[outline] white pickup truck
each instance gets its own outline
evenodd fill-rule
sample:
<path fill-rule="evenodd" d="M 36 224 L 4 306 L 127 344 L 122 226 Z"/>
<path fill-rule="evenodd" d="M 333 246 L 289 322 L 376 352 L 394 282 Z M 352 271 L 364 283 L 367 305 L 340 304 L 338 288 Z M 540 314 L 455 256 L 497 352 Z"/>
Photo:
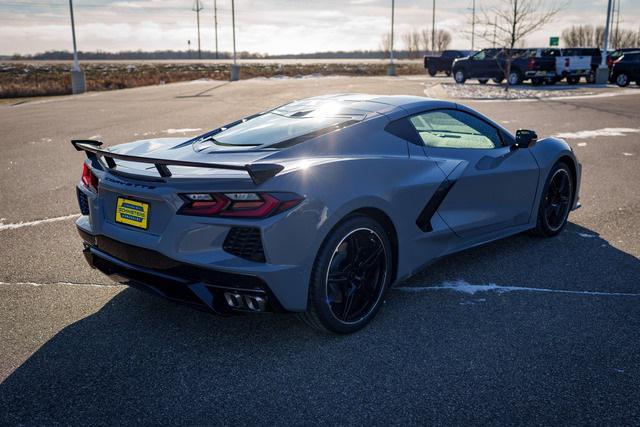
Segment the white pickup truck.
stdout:
<path fill-rule="evenodd" d="M 565 77 L 568 84 L 577 84 L 581 77 L 585 77 L 588 84 L 594 82 L 594 71 L 600 60 L 600 50 L 596 48 L 568 48 L 561 50 L 561 55 L 556 57 L 556 77 L 558 81 Z"/>

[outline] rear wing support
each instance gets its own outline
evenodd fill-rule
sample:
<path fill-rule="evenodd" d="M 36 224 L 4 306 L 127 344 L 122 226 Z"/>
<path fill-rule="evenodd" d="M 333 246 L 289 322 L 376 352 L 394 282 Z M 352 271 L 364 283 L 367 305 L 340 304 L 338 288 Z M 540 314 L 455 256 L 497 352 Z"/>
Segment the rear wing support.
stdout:
<path fill-rule="evenodd" d="M 229 170 L 235 170 L 244 171 L 248 173 L 254 184 L 259 185 L 276 175 L 284 169 L 283 165 L 266 163 L 247 164 L 243 165 L 224 163 L 213 163 L 162 159 L 121 154 L 100 148 L 103 143 L 100 141 L 90 140 L 72 140 L 71 143 L 76 150 L 86 152 L 88 158 L 97 160 L 104 159 L 108 170 L 115 170 L 117 166 L 115 159 L 126 161 L 153 164 L 156 168 L 161 177 L 171 177 L 172 174 L 168 166 L 175 166 Z"/>

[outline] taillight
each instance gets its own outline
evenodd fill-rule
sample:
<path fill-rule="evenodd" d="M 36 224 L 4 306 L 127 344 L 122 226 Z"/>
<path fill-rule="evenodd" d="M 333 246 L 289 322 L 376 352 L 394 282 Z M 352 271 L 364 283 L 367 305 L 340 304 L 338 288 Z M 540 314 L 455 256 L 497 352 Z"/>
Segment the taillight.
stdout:
<path fill-rule="evenodd" d="M 535 67 L 536 62 L 534 58 L 530 58 L 527 65 L 528 65 L 528 69 L 531 70 Z"/>
<path fill-rule="evenodd" d="M 247 218 L 262 218 L 288 210 L 298 205 L 304 198 L 294 193 L 269 193 L 261 192 L 259 193 L 195 193 L 182 195 L 186 202 L 177 213 L 182 215 L 203 216 L 240 217 Z"/>
<path fill-rule="evenodd" d="M 612 57 L 608 57 L 607 59 L 607 63 L 608 67 L 612 67 L 612 66 L 614 62 L 613 58 Z"/>
<path fill-rule="evenodd" d="M 94 174 L 86 163 L 84 163 L 83 168 L 81 180 L 84 186 L 93 191 L 97 192 L 99 181 L 96 175 Z"/>

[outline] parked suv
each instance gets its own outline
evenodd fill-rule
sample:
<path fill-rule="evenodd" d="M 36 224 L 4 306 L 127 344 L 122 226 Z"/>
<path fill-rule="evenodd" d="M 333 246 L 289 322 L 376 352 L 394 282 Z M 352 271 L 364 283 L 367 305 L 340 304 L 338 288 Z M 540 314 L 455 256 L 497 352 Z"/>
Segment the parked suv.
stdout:
<path fill-rule="evenodd" d="M 635 81 L 637 85 L 640 85 L 640 50 L 638 51 L 624 53 L 620 58 L 614 61 L 611 76 L 611 80 L 621 87 L 628 86 L 631 81 Z"/>
<path fill-rule="evenodd" d="M 451 76 L 451 69 L 453 62 L 456 58 L 461 58 L 470 56 L 478 51 L 456 50 L 444 50 L 440 56 L 430 55 L 424 56 L 424 67 L 430 76 L 434 76 L 439 72 L 445 72 L 446 76 Z"/>
<path fill-rule="evenodd" d="M 513 49 L 512 54 L 511 68 L 508 77 L 509 84 L 516 85 L 530 78 L 534 84 L 541 84 L 547 79 L 555 79 L 555 55 L 559 53 L 559 49 Z M 461 84 L 470 78 L 477 78 L 481 84 L 486 84 L 490 78 L 499 83 L 504 79 L 504 75 L 507 64 L 507 55 L 504 49 L 485 49 L 470 57 L 454 60 L 452 70 L 455 81 Z"/>

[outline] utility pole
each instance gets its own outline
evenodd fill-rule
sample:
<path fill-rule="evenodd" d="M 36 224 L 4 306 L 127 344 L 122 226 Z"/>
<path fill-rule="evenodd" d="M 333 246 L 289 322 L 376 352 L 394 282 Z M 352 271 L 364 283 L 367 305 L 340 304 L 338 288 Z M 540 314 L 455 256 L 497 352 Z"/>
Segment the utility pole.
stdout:
<path fill-rule="evenodd" d="M 70 15 L 71 23 L 72 34 L 73 44 L 73 65 L 71 73 L 72 75 L 72 93 L 77 94 L 85 92 L 86 83 L 84 74 L 81 69 L 79 65 L 77 50 L 75 30 L 75 26 L 72 0 L 69 0 Z"/>
<path fill-rule="evenodd" d="M 390 76 L 396 76 L 396 68 L 394 62 L 394 22 L 395 4 L 395 0 L 391 0 L 391 23 L 390 46 L 390 55 L 389 59 L 390 61 L 387 68 L 387 74 Z"/>
<path fill-rule="evenodd" d="M 435 16 L 436 0 L 433 0 L 432 5 L 432 38 L 431 36 L 432 44 L 432 52 L 436 51 L 435 50 Z"/>
<path fill-rule="evenodd" d="M 619 26 L 620 16 L 620 6 L 621 0 L 617 0 L 617 14 L 615 32 L 615 36 L 614 41 L 615 39 L 614 49 L 618 49 L 622 47 L 620 44 Z"/>
<path fill-rule="evenodd" d="M 219 59 L 218 40 L 218 30 L 217 9 L 217 0 L 214 0 L 214 19 L 215 39 L 215 59 Z"/>
<path fill-rule="evenodd" d="M 492 47 L 495 48 L 496 46 L 496 42 L 497 24 L 497 15 L 495 15 L 494 18 L 493 34 L 493 38 Z"/>
<path fill-rule="evenodd" d="M 604 35 L 604 44 L 601 56 L 601 63 L 597 70 L 596 79 L 596 83 L 601 84 L 606 84 L 608 80 L 609 76 L 609 71 L 608 66 L 606 61 L 608 52 L 609 34 L 610 25 L 612 9 L 612 0 L 608 0 L 607 13 L 606 23 Z"/>
<path fill-rule="evenodd" d="M 235 81 L 239 80 L 239 68 L 237 64 L 236 47 L 235 24 L 235 1 L 231 0 L 232 12 L 232 28 L 233 50 L 233 63 L 230 69 L 230 80 Z"/>
<path fill-rule="evenodd" d="M 476 18 L 475 14 L 476 10 L 476 0 L 473 0 L 472 13 L 472 25 L 471 44 L 471 50 L 474 50 L 475 44 L 474 46 L 475 32 L 475 26 Z"/>
<path fill-rule="evenodd" d="M 200 5 L 200 0 L 195 0 L 193 9 L 192 10 L 196 12 L 197 18 L 197 22 L 198 44 L 198 59 L 202 59 L 201 54 L 201 47 L 200 28 L 200 24 L 199 13 L 203 8 L 201 4 Z"/>

